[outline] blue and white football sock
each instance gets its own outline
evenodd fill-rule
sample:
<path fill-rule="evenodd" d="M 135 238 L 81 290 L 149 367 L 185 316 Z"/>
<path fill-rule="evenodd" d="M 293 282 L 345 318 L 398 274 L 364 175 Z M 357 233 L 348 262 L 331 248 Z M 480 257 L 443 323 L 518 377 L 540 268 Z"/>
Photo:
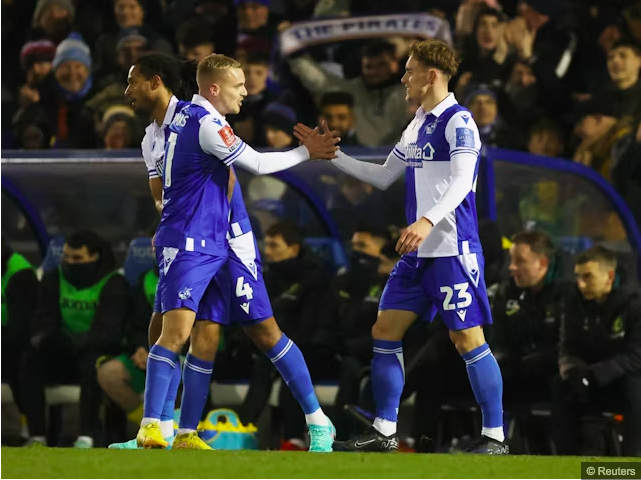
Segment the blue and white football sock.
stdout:
<path fill-rule="evenodd" d="M 466 365 L 468 375 L 473 392 L 482 412 L 482 435 L 501 442 L 505 440 L 503 425 L 503 407 L 502 403 L 503 385 L 501 372 L 498 364 L 490 349 L 489 345 L 486 343 L 462 355 Z"/>

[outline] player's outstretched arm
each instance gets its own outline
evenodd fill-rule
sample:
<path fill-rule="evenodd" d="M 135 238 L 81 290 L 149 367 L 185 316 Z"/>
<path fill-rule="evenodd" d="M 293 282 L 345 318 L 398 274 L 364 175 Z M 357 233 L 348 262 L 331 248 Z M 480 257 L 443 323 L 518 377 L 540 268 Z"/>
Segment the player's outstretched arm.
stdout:
<path fill-rule="evenodd" d="M 220 159 L 228 166 L 232 164 L 238 165 L 257 175 L 269 174 L 285 170 L 310 159 L 322 159 L 329 160 L 335 158 L 338 149 L 336 145 L 341 139 L 336 136 L 327 136 L 318 134 L 312 135 L 301 146 L 285 152 L 272 152 L 262 153 L 258 152 L 234 135 L 229 126 L 221 127 L 218 123 L 204 121 L 200 127 L 199 138 L 200 144 L 204 151 Z"/>
<path fill-rule="evenodd" d="M 353 158 L 340 151 L 337 152 L 337 158 L 331 161 L 335 166 L 344 172 L 372 185 L 380 189 L 385 190 L 390 186 L 401 176 L 405 169 L 405 163 L 399 151 L 395 148 L 388 156 L 386 162 L 382 165 L 361 161 Z M 300 123 L 295 126 L 294 134 L 302 143 L 311 135 L 316 131 Z M 323 135 L 331 135 L 335 132 L 330 132 L 325 122 L 323 122 L 322 127 Z"/>

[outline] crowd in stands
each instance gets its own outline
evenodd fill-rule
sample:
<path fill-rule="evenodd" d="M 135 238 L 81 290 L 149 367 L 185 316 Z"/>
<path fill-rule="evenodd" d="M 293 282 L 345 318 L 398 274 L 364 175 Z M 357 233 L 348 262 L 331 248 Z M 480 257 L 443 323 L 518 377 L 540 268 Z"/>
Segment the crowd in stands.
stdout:
<path fill-rule="evenodd" d="M 589 451 L 590 444 L 581 441 L 585 416 L 600 417 L 604 411 L 622 416 L 623 453 L 632 456 L 641 456 L 641 294 L 636 277 L 614 253 L 598 245 L 582 252 L 572 261 L 541 231 L 524 231 L 514 236 L 506 250 L 494 224 L 486 224 L 481 232 L 488 258 L 486 273 L 494 320 L 487 334 L 503 373 L 506 418 L 526 418 L 535 408 L 551 411 L 550 435 L 544 432 L 532 452 L 572 454 Z M 2 382 L 10 384 L 16 404 L 25 418 L 30 443 L 46 443 L 45 386 L 61 384 L 80 385 L 78 447 L 89 447 L 127 438 L 127 419 L 136 424 L 141 418 L 148 344 L 147 333 L 158 277 L 155 267 L 141 274 L 133 290 L 117 269 L 109 244 L 91 231 L 80 231 L 66 237 L 60 266 L 45 272 L 38 282 L 34 268 L 3 239 L 2 268 L 3 319 Z M 348 406 L 371 412 L 373 399 L 367 380 L 372 347 L 371 330 L 377 316 L 378 304 L 388 276 L 397 259 L 388 229 L 358 224 L 351 240 L 350 269 L 334 274 L 303 241 L 303 233 L 293 224 L 279 221 L 265 232 L 264 254 L 265 280 L 277 320 L 285 333 L 300 345 L 315 383 L 331 382 L 339 387 L 332 415 L 340 438 L 348 438 L 364 427 L 344 408 Z M 465 369 L 437 315 L 433 323 L 415 322 L 404 338 L 406 377 L 404 400 L 415 393 L 413 423 L 403 426 L 412 439 L 425 439 L 414 444 L 415 451 L 424 452 L 447 449 L 452 436 L 474 433 L 469 425 L 444 428 L 442 406 L 454 403 L 473 405 L 474 397 L 465 379 Z M 250 389 L 238 411 L 243 424 L 256 423 L 268 402 L 277 372 L 236 327 L 224 329 L 212 380 L 247 381 Z M 281 449 L 305 449 L 305 421 L 288 389 L 279 389 Z M 525 428 L 521 435 L 537 437 Z"/>
<path fill-rule="evenodd" d="M 637 0 L 423 0 L 380 1 L 262 0 L 9 0 L 2 2 L 5 70 L 2 80 L 2 148 L 30 149 L 59 148 L 117 149 L 138 148 L 148 118 L 136 117 L 124 94 L 130 64 L 146 51 L 160 51 L 197 61 L 214 52 L 234 56 L 244 64 L 248 94 L 241 113 L 230 120 L 237 134 L 256 147 L 287 148 L 293 144 L 292 127 L 299 120 L 313 125 L 322 118 L 341 133 L 344 145 L 393 146 L 418 107 L 404 102 L 405 91 L 400 82 L 412 37 L 388 35 L 372 40 L 341 37 L 339 41 L 317 43 L 284 55 L 278 36 L 296 22 L 395 13 L 426 13 L 443 20 L 463 61 L 450 86 L 459 100 L 473 112 L 484 144 L 566 159 L 591 167 L 612 182 L 640 219 L 638 203 L 631 200 L 641 195 L 641 169 L 637 160 L 641 152 L 641 84 L 638 77 L 641 64 L 641 3 Z"/>

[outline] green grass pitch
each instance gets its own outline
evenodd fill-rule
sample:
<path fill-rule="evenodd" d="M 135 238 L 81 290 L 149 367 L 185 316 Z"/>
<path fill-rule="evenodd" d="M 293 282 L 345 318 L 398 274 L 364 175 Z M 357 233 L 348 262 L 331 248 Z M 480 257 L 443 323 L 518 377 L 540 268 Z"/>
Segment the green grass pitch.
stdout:
<path fill-rule="evenodd" d="M 309 454 L 304 452 L 226 451 L 115 451 L 103 449 L 83 450 L 38 447 L 32 448 L 1 448 L 2 478 L 384 478 L 581 478 L 580 461 L 624 461 L 620 459 L 566 457 L 437 455 L 398 454 L 353 454 L 349 453 Z"/>

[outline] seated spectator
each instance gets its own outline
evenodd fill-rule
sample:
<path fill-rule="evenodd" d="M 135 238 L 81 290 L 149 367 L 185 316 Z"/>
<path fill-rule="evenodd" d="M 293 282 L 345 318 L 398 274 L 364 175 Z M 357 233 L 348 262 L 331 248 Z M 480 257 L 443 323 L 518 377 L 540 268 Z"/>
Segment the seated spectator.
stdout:
<path fill-rule="evenodd" d="M 93 91 L 93 79 L 91 73 L 92 62 L 89 48 L 76 33 L 59 44 L 53 61 L 51 74 L 40 84 L 39 101 L 28 106 L 13 120 L 16 125 L 46 125 L 42 133 L 52 135 L 43 143 L 50 144 L 50 139 L 55 146 L 63 148 L 96 148 L 96 138 L 91 117 L 86 117 L 83 111 L 85 101 L 90 98 Z"/>
<path fill-rule="evenodd" d="M 113 4 L 115 20 L 118 30 L 101 34 L 96 41 L 94 52 L 95 64 L 95 70 L 101 77 L 117 72 L 116 55 L 118 43 L 123 37 L 122 30 L 137 29 L 147 40 L 149 50 L 172 54 L 173 50 L 171 44 L 152 29 L 145 23 L 146 11 L 148 4 L 148 0 L 114 0 Z"/>
<path fill-rule="evenodd" d="M 483 84 L 478 86 L 472 86 L 471 91 L 465 98 L 465 104 L 472 114 L 477 124 L 481 140 L 484 145 L 489 145 L 504 148 L 520 148 L 522 144 L 517 131 L 509 128 L 501 118 L 498 111 L 498 106 L 496 93 L 491 89 Z"/>
<path fill-rule="evenodd" d="M 546 93 L 538 99 L 539 106 L 546 114 L 554 115 L 564 111 L 570 111 L 572 107 L 571 93 L 574 87 L 575 72 L 578 65 L 576 47 L 578 33 L 573 22 L 564 17 L 563 2 L 552 0 L 529 0 L 518 2 L 518 16 L 505 25 L 505 37 L 510 51 L 515 53 L 519 60 L 529 65 L 539 86 L 539 91 Z"/>
<path fill-rule="evenodd" d="M 573 158 L 575 162 L 591 167 L 606 178 L 610 180 L 612 148 L 616 142 L 631 132 L 631 117 L 620 117 L 620 112 L 607 98 L 599 97 L 584 103 L 580 106 L 579 120 L 576 125 L 574 131 L 580 142 L 576 148 Z"/>
<path fill-rule="evenodd" d="M 27 106 L 32 103 L 38 103 L 39 97 L 38 87 L 51 71 L 56 51 L 56 45 L 47 40 L 41 40 L 39 41 L 32 41 L 25 44 L 20 53 L 21 65 L 25 73 L 26 82 L 20 90 L 20 105 Z"/>
<path fill-rule="evenodd" d="M 21 398 L 19 384 L 19 372 L 20 360 L 29 345 L 29 327 L 34 311 L 35 304 L 32 299 L 38 294 L 39 284 L 33 267 L 24 256 L 14 251 L 3 235 L 2 240 L 2 310 L 1 314 L 2 330 L 2 383 L 8 383 L 12 390 L 14 398 L 19 408 Z"/>
<path fill-rule="evenodd" d="M 36 310 L 31 328 L 31 347 L 23 357 L 20 372 L 22 408 L 27 420 L 30 436 L 29 444 L 45 444 L 45 385 L 78 383 L 81 389 L 79 406 L 80 420 L 80 435 L 73 446 L 80 448 L 92 448 L 97 431 L 101 396 L 96 377 L 95 361 L 103 355 L 116 352 L 119 348 L 123 326 L 128 313 L 129 301 L 129 288 L 124 277 L 117 273 L 115 260 L 110 246 L 93 232 L 79 231 L 68 236 L 64 246 L 61 265 L 54 270 L 46 273 L 43 278 Z"/>
<path fill-rule="evenodd" d="M 341 413 L 336 422 L 338 438 L 350 438 L 354 432 L 354 426 L 343 411 L 343 406 L 359 404 L 361 396 L 361 376 L 363 369 L 370 364 L 372 353 L 371 329 L 377 318 L 379 300 L 389 274 L 389 270 L 379 271 L 384 258 L 383 250 L 390 239 L 390 233 L 383 227 L 376 227 L 372 225 L 355 226 L 351 241 L 352 251 L 349 271 L 338 276 L 334 281 L 331 288 L 331 297 L 326 303 L 335 310 L 327 314 L 337 319 L 337 337 L 340 342 L 341 359 L 339 381 L 339 389 L 336 399 L 336 405 Z"/>
<path fill-rule="evenodd" d="M 105 150 L 114 150 L 131 149 L 139 147 L 143 137 L 144 132 L 138 120 L 134 115 L 126 113 L 114 113 L 108 117 L 103 126 L 103 140 Z"/>
<path fill-rule="evenodd" d="M 597 246 L 577 255 L 575 269 L 578 291 L 565 302 L 560 337 L 559 377 L 554 390 L 553 424 L 555 445 L 559 454 L 578 455 L 581 427 L 580 418 L 583 413 L 590 411 L 598 415 L 604 410 L 623 414 L 623 456 L 641 457 L 641 294 L 636 286 L 630 287 L 620 284 L 616 257 L 603 247 Z"/>
<path fill-rule="evenodd" d="M 137 285 L 132 308 L 129 316 L 125 333 L 125 345 L 123 353 L 101 364 L 98 369 L 97 374 L 98 383 L 106 394 L 127 414 L 127 418 L 135 424 L 139 424 L 143 416 L 143 395 L 145 388 L 146 365 L 149 347 L 148 336 L 149 320 L 153 311 L 158 275 L 157 269 L 153 269 L 142 274 Z M 117 432 L 118 437 L 124 436 L 124 432 Z M 113 428 L 109 424 L 106 428 Z"/>
<path fill-rule="evenodd" d="M 247 40 L 251 40 L 256 42 L 251 49 L 255 53 L 270 53 L 272 42 L 276 32 L 276 26 L 270 13 L 271 0 L 233 0 L 236 7 L 238 22 L 238 35 L 237 42 L 240 43 Z"/>
<path fill-rule="evenodd" d="M 637 119 L 637 125 L 635 130 L 625 137 L 624 137 L 615 145 L 611 171 L 612 181 L 615 188 L 627 203 L 632 212 L 638 224 L 641 228 L 641 202 L 638 201 L 641 197 L 641 163 L 639 160 L 641 157 L 641 121 Z"/>
<path fill-rule="evenodd" d="M 356 136 L 355 131 L 354 98 L 350 93 L 344 92 L 328 92 L 321 97 L 319 105 L 319 125 L 323 120 L 326 121 L 330 130 L 337 131 L 341 139 L 340 146 L 357 146 L 360 144 Z"/>
<path fill-rule="evenodd" d="M 512 237 L 509 268 L 511 278 L 500 283 L 492 302 L 493 327 L 492 350 L 500 365 L 504 381 L 504 400 L 508 409 L 514 402 L 525 403 L 549 400 L 551 395 L 550 386 L 557 369 L 557 349 L 560 318 L 560 306 L 567 296 L 569 288 L 560 278 L 561 260 L 555 252 L 552 240 L 544 233 L 536 231 L 519 232 Z"/>
<path fill-rule="evenodd" d="M 351 239 L 354 232 L 354 219 L 370 224 L 399 225 L 405 223 L 404 210 L 404 204 L 399 204 L 398 199 L 404 197 L 404 187 L 403 182 L 396 182 L 388 191 L 384 192 L 367 183 L 350 176 L 340 178 L 338 194 L 331 201 L 330 213 L 336 222 L 343 238 L 347 240 Z"/>
<path fill-rule="evenodd" d="M 300 230 L 291 223 L 276 223 L 265 232 L 265 251 L 264 256 L 267 266 L 264 277 L 266 286 L 270 297 L 275 317 L 283 331 L 297 344 L 303 353 L 313 380 L 334 378 L 338 370 L 333 329 L 327 327 L 326 323 L 335 319 L 322 315 L 329 278 L 320 262 L 304 245 Z M 266 356 L 260 355 L 255 361 L 249 390 L 241 410 L 241 419 L 244 424 L 256 422 L 269 397 L 273 383 L 279 374 Z M 289 389 L 284 386 L 280 389 L 279 405 L 283 413 L 283 449 L 304 449 L 305 419 Z"/>
<path fill-rule="evenodd" d="M 508 59 L 508 46 L 504 35 L 505 19 L 503 14 L 499 10 L 485 6 L 478 14 L 474 23 L 473 33 L 469 39 L 467 47 L 462 51 L 462 60 L 459 70 L 459 79 L 456 85 L 456 91 L 459 97 L 463 98 L 465 89 L 470 83 L 479 84 L 487 84 L 500 89 L 509 77 L 511 63 Z"/>
<path fill-rule="evenodd" d="M 18 101 L 17 110 L 13 118 L 13 139 L 15 147 L 29 149 L 43 149 L 49 147 L 50 132 L 44 117 L 44 112 L 37 111 L 36 105 L 41 101 L 40 91 L 43 87 L 43 83 L 50 73 L 52 68 L 52 62 L 55 56 L 56 46 L 48 40 L 42 40 L 28 42 L 23 46 L 20 55 L 20 62 L 25 74 L 25 82 L 18 92 Z M 27 108 L 32 113 L 25 115 Z"/>
<path fill-rule="evenodd" d="M 121 31 L 116 48 L 115 59 L 116 63 L 111 74 L 101 76 L 96 85 L 97 93 L 85 102 L 85 114 L 88 118 L 92 115 L 97 135 L 102 138 L 104 134 L 104 127 L 108 111 L 115 109 L 135 115 L 130 106 L 130 100 L 124 94 L 127 84 L 127 79 L 129 70 L 139 57 L 149 49 L 149 39 L 145 36 L 145 32 L 137 28 L 129 28 Z M 138 113 L 138 123 L 143 124 L 148 122 L 148 117 L 143 113 Z M 98 142 L 101 147 L 102 142 Z M 137 138 L 137 134 L 133 136 Z"/>
<path fill-rule="evenodd" d="M 213 37 L 213 25 L 203 18 L 197 17 L 186 21 L 179 26 L 176 35 L 176 42 L 178 46 L 178 52 L 184 59 L 198 62 L 204 58 L 216 52 Z"/>
<path fill-rule="evenodd" d="M 563 156 L 565 151 L 565 138 L 563 128 L 559 123 L 549 119 L 541 119 L 534 124 L 530 129 L 529 134 L 529 139 L 527 143 L 527 148 L 528 152 L 534 155 L 538 155 L 558 158 Z"/>
<path fill-rule="evenodd" d="M 505 110 L 509 114 L 505 116 L 511 121 L 515 121 L 517 125 L 526 126 L 530 124 L 533 118 L 537 118 L 543 114 L 543 110 L 539 104 L 539 86 L 535 75 L 532 68 L 527 62 L 518 61 L 513 64 L 505 89 L 505 93 L 508 103 Z"/>
<path fill-rule="evenodd" d="M 265 130 L 266 146 L 277 149 L 288 149 L 295 145 L 295 139 L 293 135 L 293 129 L 296 124 L 296 112 L 291 108 L 286 105 L 279 103 L 273 103 L 268 105 L 263 114 L 263 123 Z"/>
<path fill-rule="evenodd" d="M 273 93 L 268 90 L 269 60 L 268 55 L 252 53 L 248 55 L 243 65 L 246 82 L 247 95 L 244 100 L 240 113 L 230 118 L 230 122 L 236 134 L 252 145 L 261 146 L 266 146 L 265 127 L 262 121 L 262 115 L 267 106 L 276 99 Z"/>
<path fill-rule="evenodd" d="M 611 83 L 594 97 L 602 97 L 607 101 L 612 104 L 618 118 L 641 115 L 641 82 L 639 78 L 641 66 L 641 47 L 637 41 L 623 39 L 614 43 L 608 54 L 607 67 Z"/>
<path fill-rule="evenodd" d="M 406 88 L 398 81 L 399 66 L 395 59 L 395 45 L 383 40 L 375 40 L 363 47 L 361 58 L 361 76 L 350 80 L 332 74 L 307 56 L 291 59 L 290 65 L 293 72 L 318 100 L 325 92 L 337 90 L 351 93 L 354 99 L 355 133 L 361 143 L 365 146 L 371 147 L 396 144 L 407 123 Z"/>
<path fill-rule="evenodd" d="M 43 38 L 49 40 L 57 45 L 69 35 L 74 21 L 75 13 L 74 2 L 70 0 L 38 0 L 34 12 L 32 20 L 32 38 Z"/>

